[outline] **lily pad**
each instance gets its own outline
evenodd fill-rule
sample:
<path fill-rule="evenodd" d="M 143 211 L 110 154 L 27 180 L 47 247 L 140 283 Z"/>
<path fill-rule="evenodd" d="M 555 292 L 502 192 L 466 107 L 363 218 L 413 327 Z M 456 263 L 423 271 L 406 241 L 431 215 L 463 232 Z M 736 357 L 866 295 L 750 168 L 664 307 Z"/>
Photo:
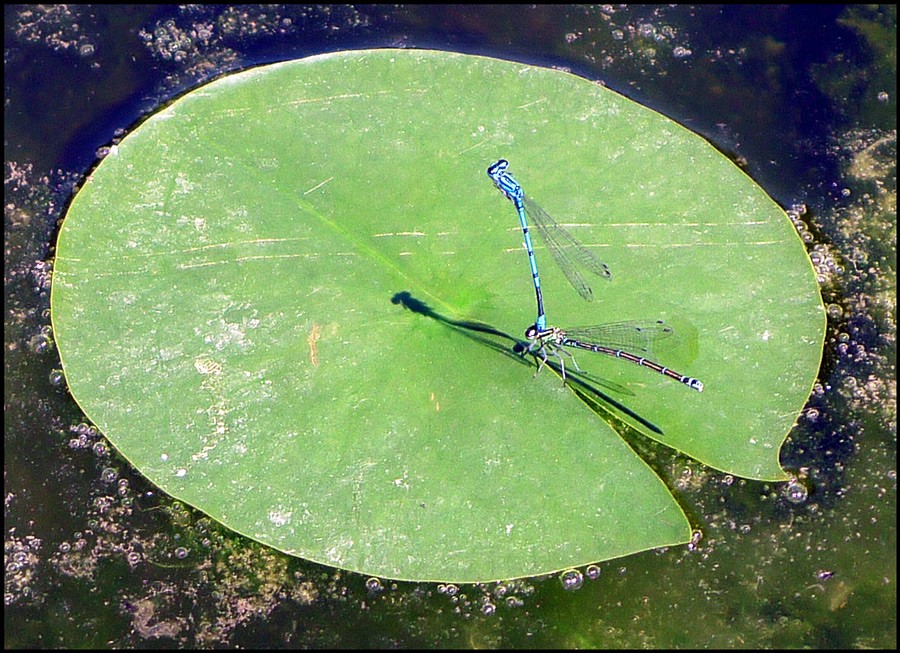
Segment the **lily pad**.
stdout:
<path fill-rule="evenodd" d="M 379 50 L 338 53 L 256 68 L 220 79 L 181 97 L 136 128 L 92 172 L 73 201 L 59 236 L 52 298 L 54 331 L 71 393 L 88 416 L 128 460 L 159 487 L 238 532 L 288 553 L 361 573 L 400 579 L 475 582 L 545 573 L 690 540 L 688 522 L 664 484 L 617 434 L 626 425 L 718 469 L 755 479 L 784 479 L 777 453 L 817 377 L 825 318 L 810 262 L 787 217 L 763 191 L 699 136 L 611 91 L 568 73 L 488 58 L 427 51 Z M 610 266 L 614 278 L 594 284 L 594 302 L 585 303 L 537 246 L 549 322 L 561 327 L 660 318 L 676 327 L 683 346 L 662 362 L 705 383 L 702 394 L 646 368 L 590 352 L 575 354 L 585 377 L 566 386 L 549 369 L 534 378 L 535 360 L 516 345 L 534 318 L 534 293 L 514 209 L 485 176 L 487 166 L 503 157 L 527 192 Z"/>

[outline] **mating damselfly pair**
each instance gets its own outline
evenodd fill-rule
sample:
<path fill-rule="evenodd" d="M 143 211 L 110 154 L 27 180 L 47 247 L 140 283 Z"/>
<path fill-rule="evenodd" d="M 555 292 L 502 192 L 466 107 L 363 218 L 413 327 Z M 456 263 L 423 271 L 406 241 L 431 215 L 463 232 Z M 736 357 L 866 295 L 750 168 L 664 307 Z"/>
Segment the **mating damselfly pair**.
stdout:
<path fill-rule="evenodd" d="M 703 383 L 697 379 L 680 374 L 648 358 L 674 339 L 674 329 L 660 320 L 632 321 L 611 323 L 588 327 L 565 329 L 547 326 L 539 275 L 529 231 L 529 218 L 541 236 L 554 259 L 567 279 L 583 299 L 590 302 L 594 295 L 582 271 L 606 279 L 612 278 L 609 268 L 557 223 L 533 200 L 524 194 L 521 186 L 507 171 L 509 162 L 502 159 L 489 166 L 487 173 L 497 187 L 514 205 L 519 217 L 531 268 L 537 303 L 537 317 L 535 323 L 526 330 L 525 335 L 529 342 L 528 349 L 540 357 L 538 373 L 553 354 L 560 362 L 560 371 L 565 384 L 566 375 L 563 355 L 569 356 L 577 369 L 573 356 L 562 347 L 576 348 L 616 357 L 651 369 L 699 391 L 703 391 Z"/>

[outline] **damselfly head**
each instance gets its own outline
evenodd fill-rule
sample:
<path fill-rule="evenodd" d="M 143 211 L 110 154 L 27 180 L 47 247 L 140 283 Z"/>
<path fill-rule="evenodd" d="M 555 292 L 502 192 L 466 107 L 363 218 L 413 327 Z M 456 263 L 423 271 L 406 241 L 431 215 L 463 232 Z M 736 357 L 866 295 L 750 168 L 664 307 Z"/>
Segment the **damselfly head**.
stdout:
<path fill-rule="evenodd" d="M 525 337 L 530 340 L 534 340 L 537 336 L 540 331 L 535 323 L 526 329 L 525 333 Z"/>
<path fill-rule="evenodd" d="M 488 168 L 487 173 L 489 176 L 494 177 L 507 169 L 509 164 L 507 160 L 500 159 Z"/>

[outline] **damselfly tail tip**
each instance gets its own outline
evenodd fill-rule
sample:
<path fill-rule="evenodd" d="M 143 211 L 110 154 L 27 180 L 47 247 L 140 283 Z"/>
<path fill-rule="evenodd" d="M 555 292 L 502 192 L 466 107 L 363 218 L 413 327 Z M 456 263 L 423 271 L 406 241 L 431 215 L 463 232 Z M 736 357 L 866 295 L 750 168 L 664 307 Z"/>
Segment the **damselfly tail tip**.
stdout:
<path fill-rule="evenodd" d="M 704 388 L 704 384 L 700 381 L 696 379 L 692 378 L 688 378 L 683 382 L 690 387 L 697 390 L 698 392 L 702 392 Z"/>

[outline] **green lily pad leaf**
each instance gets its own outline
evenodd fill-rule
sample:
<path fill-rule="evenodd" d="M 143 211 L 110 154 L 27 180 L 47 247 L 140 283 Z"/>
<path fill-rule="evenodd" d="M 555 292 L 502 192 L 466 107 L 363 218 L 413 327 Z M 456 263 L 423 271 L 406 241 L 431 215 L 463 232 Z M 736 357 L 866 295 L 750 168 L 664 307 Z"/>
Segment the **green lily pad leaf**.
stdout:
<path fill-rule="evenodd" d="M 777 453 L 815 381 L 823 345 L 824 314 L 810 262 L 788 219 L 765 193 L 706 142 L 677 124 L 598 85 L 565 73 L 510 62 L 440 52 L 383 50 L 339 53 L 257 68 L 218 80 L 181 97 L 135 129 L 95 168 L 73 201 L 59 236 L 52 299 L 53 327 L 72 396 L 119 451 L 156 485 L 236 531 L 291 554 L 362 573 L 398 579 L 473 582 L 540 574 L 690 540 L 688 523 L 666 486 L 617 434 L 625 425 L 716 468 L 752 479 L 784 479 Z M 664 320 L 676 328 L 681 346 L 658 361 L 704 382 L 702 394 L 644 367 L 592 352 L 574 353 L 580 370 L 566 387 L 549 368 L 534 378 L 535 358 L 520 347 L 535 314 L 533 286 L 514 207 L 492 185 L 485 169 L 503 157 L 528 194 L 611 267 L 612 280 L 593 280 L 594 301 L 584 302 L 537 244 L 549 323 L 562 328 L 627 320 Z"/>

